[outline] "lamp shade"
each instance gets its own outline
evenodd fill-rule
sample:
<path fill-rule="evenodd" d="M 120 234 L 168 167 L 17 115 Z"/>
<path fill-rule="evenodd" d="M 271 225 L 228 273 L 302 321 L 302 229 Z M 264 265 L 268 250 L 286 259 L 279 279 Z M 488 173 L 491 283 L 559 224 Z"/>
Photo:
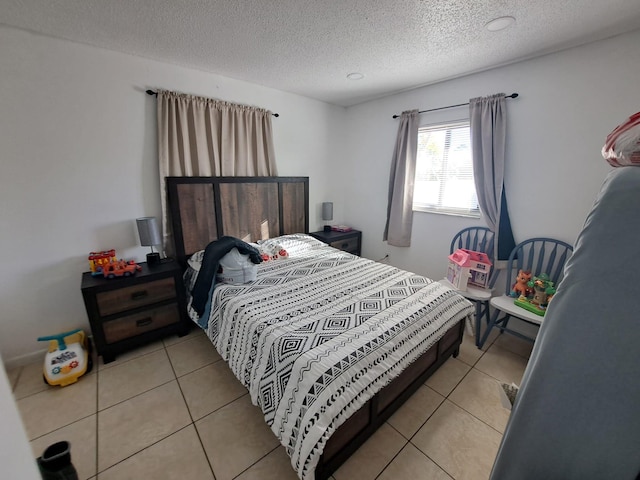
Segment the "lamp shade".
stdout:
<path fill-rule="evenodd" d="M 153 246 L 162 244 L 162 240 L 156 217 L 144 217 L 136 219 L 136 220 L 141 246 Z"/>
<path fill-rule="evenodd" d="M 333 203 L 331 202 L 323 202 L 322 205 L 322 220 L 327 221 L 333 220 Z"/>

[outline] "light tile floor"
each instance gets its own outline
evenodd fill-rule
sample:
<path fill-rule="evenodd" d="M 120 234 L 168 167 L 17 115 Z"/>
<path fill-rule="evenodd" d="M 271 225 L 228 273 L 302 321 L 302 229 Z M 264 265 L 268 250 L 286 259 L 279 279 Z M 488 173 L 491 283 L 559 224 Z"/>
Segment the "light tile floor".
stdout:
<path fill-rule="evenodd" d="M 63 388 L 46 386 L 42 380 L 41 363 L 8 371 L 14 395 L 36 458 L 48 445 L 63 439 L 71 443 L 72 460 L 81 479 L 102 480 L 146 479 L 293 480 L 297 478 L 282 447 L 266 425 L 258 409 L 251 404 L 246 389 L 236 380 L 203 333 L 195 329 L 184 338 L 171 337 L 119 356 L 116 361 L 106 365 L 96 360 L 93 371 L 71 386 Z M 383 479 L 487 479 L 508 418 L 508 412 L 500 405 L 498 381 L 520 383 L 532 345 L 509 335 L 492 335 L 482 351 L 474 346 L 472 337 L 466 336 L 458 358 L 450 358 L 334 475 L 334 480 Z"/>

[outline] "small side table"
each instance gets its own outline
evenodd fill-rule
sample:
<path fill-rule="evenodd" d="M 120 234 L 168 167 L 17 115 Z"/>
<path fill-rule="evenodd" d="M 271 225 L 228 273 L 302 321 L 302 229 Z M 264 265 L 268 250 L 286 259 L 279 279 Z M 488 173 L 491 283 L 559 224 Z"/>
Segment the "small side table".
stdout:
<path fill-rule="evenodd" d="M 105 364 L 114 360 L 116 355 L 130 349 L 156 340 L 166 335 L 177 334 L 182 337 L 189 331 L 190 323 L 187 315 L 186 295 L 182 280 L 182 271 L 178 262 L 169 260 L 151 268 L 145 263 L 141 263 L 142 270 L 132 276 L 110 279 L 94 276 L 89 272 L 83 273 L 81 289 L 95 344 L 98 354 L 102 356 Z"/>
<path fill-rule="evenodd" d="M 357 230 L 353 230 L 346 232 L 328 231 L 330 232 L 321 231 L 308 233 L 313 237 L 333 247 L 353 254 L 359 256 L 361 255 L 361 244 L 362 232 Z"/>

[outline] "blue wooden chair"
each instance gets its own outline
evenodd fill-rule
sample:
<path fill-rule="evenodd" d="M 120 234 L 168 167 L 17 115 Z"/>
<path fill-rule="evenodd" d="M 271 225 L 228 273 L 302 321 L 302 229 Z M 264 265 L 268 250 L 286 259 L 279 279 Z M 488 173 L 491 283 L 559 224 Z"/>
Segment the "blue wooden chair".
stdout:
<path fill-rule="evenodd" d="M 450 246 L 450 254 L 460 248 L 486 253 L 492 263 L 495 264 L 494 251 L 494 234 L 489 228 L 483 227 L 469 227 L 462 230 L 455 235 Z M 459 293 L 472 302 L 475 306 L 475 326 L 476 346 L 479 346 L 481 323 L 483 317 L 488 325 L 490 318 L 490 312 L 489 303 L 497 277 L 497 271 L 494 266 L 490 272 L 489 281 L 489 290 L 470 286 L 468 286 L 466 291 L 459 291 Z"/>
<path fill-rule="evenodd" d="M 543 321 L 544 317 L 515 304 L 515 299 L 511 294 L 513 283 L 520 270 L 531 272 L 533 276 L 540 276 L 545 272 L 556 287 L 563 278 L 564 265 L 573 252 L 573 247 L 567 243 L 559 240 L 548 238 L 534 238 L 523 241 L 514 248 L 507 262 L 505 291 L 503 295 L 491 298 L 490 305 L 493 311 L 486 330 L 477 346 L 482 348 L 491 331 L 494 327 L 516 336 L 533 342 L 535 339 L 517 331 L 508 328 L 509 320 L 513 317 L 532 325 L 540 326 Z"/>

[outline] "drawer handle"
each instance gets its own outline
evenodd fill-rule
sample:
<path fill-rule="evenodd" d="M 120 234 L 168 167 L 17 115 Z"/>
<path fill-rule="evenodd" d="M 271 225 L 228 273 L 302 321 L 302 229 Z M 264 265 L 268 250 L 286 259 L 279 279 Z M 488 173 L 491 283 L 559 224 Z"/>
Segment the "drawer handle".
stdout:
<path fill-rule="evenodd" d="M 139 300 L 144 298 L 148 296 L 148 292 L 145 290 L 141 291 L 138 291 L 131 294 L 131 299 L 134 300 Z"/>
<path fill-rule="evenodd" d="M 151 324 L 153 320 L 151 317 L 147 317 L 149 318 L 141 319 L 136 321 L 136 327 L 143 327 L 147 326 Z"/>
<path fill-rule="evenodd" d="M 350 243 L 346 242 L 342 244 L 341 247 L 342 248 L 346 248 L 350 245 L 348 244 Z"/>

